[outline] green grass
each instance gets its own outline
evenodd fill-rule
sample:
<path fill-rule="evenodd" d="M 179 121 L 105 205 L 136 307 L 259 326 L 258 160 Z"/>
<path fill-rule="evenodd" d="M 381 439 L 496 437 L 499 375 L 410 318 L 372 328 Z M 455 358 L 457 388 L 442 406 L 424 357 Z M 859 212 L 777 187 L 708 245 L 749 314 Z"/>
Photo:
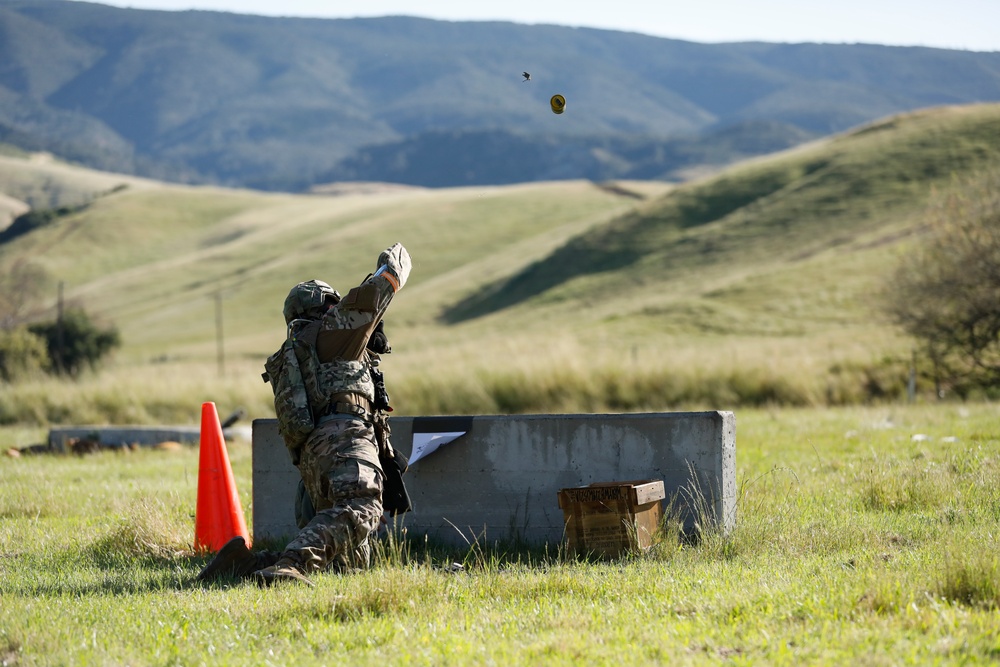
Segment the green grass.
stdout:
<path fill-rule="evenodd" d="M 889 248 L 899 246 L 901 232 L 919 223 L 919 214 L 935 188 L 947 188 L 953 178 L 986 167 L 996 158 L 1000 133 L 1000 110 L 995 104 L 977 107 L 932 109 L 895 118 L 858 131 L 731 167 L 717 176 L 682 187 L 611 222 L 576 237 L 543 262 L 527 266 L 499 285 L 493 285 L 452 308 L 451 316 L 456 322 L 550 297 L 579 302 L 586 295 L 610 299 L 618 312 L 631 313 L 652 303 L 677 300 L 679 293 L 691 299 L 723 286 L 742 285 L 747 278 L 783 284 L 806 299 L 817 282 L 793 279 L 805 272 L 814 273 L 817 262 L 834 271 L 818 283 L 825 288 L 836 274 L 848 274 L 843 263 L 848 254 L 868 258 L 864 274 L 871 279 L 890 255 Z M 635 295 L 645 288 L 658 288 L 656 295 Z M 859 303 L 849 304 L 855 316 L 863 315 Z M 774 295 L 768 303 L 779 302 L 781 295 Z"/>
<path fill-rule="evenodd" d="M 694 544 L 665 531 L 648 554 L 608 563 L 569 562 L 555 546 L 547 551 L 486 544 L 459 550 L 424 545 L 421 540 L 382 543 L 374 569 L 360 575 L 317 575 L 315 589 L 291 587 L 267 591 L 229 582 L 202 587 L 194 578 L 206 559 L 191 552 L 197 475 L 196 450 L 0 459 L 0 657 L 15 664 L 376 664 L 391 660 L 403 664 L 716 664 L 720 662 L 781 664 L 975 664 L 995 661 L 1000 652 L 995 620 L 1000 604 L 1000 551 L 994 538 L 1000 526 L 1000 494 L 993 483 L 1000 472 L 1000 424 L 996 404 L 943 405 L 868 408 L 739 410 L 737 418 L 738 519 L 729 536 L 709 530 Z M 251 517 L 249 444 L 230 443 L 230 456 L 246 514 Z M 449 573 L 437 566 L 464 561 L 465 572 Z M 3 429 L 0 445 L 28 435 Z"/>

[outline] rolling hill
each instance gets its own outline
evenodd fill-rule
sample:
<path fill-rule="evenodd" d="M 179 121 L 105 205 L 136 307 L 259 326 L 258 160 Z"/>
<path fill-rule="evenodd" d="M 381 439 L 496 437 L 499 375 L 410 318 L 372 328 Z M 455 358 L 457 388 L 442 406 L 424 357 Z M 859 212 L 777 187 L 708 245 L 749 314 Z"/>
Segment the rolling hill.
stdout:
<path fill-rule="evenodd" d="M 378 251 L 395 241 L 404 242 L 414 257 L 414 274 L 391 311 L 392 363 L 408 396 L 438 392 L 443 384 L 489 380 L 497 372 L 535 378 L 633 366 L 635 373 L 715 374 L 753 370 L 796 380 L 821 393 L 835 365 L 869 363 L 886 355 L 908 356 L 909 348 L 878 315 L 874 293 L 921 229 L 921 214 L 929 199 L 963 177 L 996 163 L 1000 147 L 1000 104 L 940 108 L 894 116 L 844 134 L 731 167 L 720 174 L 680 186 L 654 182 L 594 183 L 576 180 L 495 187 L 378 190 L 332 195 L 299 195 L 175 185 L 94 172 L 17 155 L 0 156 L 0 191 L 14 198 L 27 191 L 91 192 L 89 204 L 0 246 L 0 269 L 25 258 L 43 267 L 49 275 L 47 308 L 54 304 L 56 282 L 64 282 L 67 298 L 119 327 L 125 343 L 118 362 L 137 368 L 174 363 L 210 363 L 217 351 L 217 304 L 224 312 L 227 356 L 257 366 L 283 336 L 280 305 L 291 284 L 318 276 L 344 291 L 372 270 Z M 23 176 L 32 165 L 36 169 L 33 186 Z"/>
<path fill-rule="evenodd" d="M 869 246 L 890 243 L 895 237 L 895 223 L 906 220 L 924 206 L 931 191 L 1000 159 L 1000 117 L 995 106 L 933 109 L 883 120 L 851 133 L 782 154 L 733 167 L 720 176 L 684 187 L 609 224 L 580 235 L 544 259 L 448 310 L 449 321 L 460 321 L 538 298 L 582 291 L 571 286 L 576 283 L 589 285 L 600 276 L 600 294 L 617 292 L 637 282 L 629 274 L 643 275 L 642 284 L 683 281 L 686 274 L 697 274 L 700 280 L 720 269 L 728 273 L 737 263 L 773 273 L 809 263 L 825 253 L 855 255 Z M 712 302 L 729 292 L 713 287 Z M 880 244 L 879 235 L 891 234 Z M 733 296 L 747 291 L 741 287 Z"/>

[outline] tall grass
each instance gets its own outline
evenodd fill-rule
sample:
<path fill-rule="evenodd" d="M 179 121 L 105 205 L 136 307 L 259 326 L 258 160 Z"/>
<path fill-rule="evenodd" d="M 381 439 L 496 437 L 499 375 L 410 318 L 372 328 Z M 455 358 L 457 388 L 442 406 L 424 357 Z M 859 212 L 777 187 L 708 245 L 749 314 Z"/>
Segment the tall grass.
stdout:
<path fill-rule="evenodd" d="M 215 402 L 222 417 L 241 407 L 252 417 L 273 417 L 273 401 L 269 386 L 263 383 L 256 364 L 245 362 L 241 364 L 232 363 L 222 372 L 213 364 L 158 364 L 114 367 L 98 373 L 87 373 L 77 380 L 42 378 L 5 387 L 0 402 L 0 424 L 50 425 L 58 424 L 197 424 L 200 417 L 200 407 L 203 402 Z"/>
<path fill-rule="evenodd" d="M 907 393 L 908 365 L 905 360 L 861 362 L 841 361 L 865 355 L 865 346 L 832 345 L 820 340 L 804 343 L 792 340 L 784 343 L 719 338 L 700 341 L 686 337 L 666 338 L 623 349 L 566 338 L 547 345 L 534 344 L 531 334 L 505 340 L 457 340 L 448 349 L 439 340 L 436 347 L 409 348 L 403 343 L 382 363 L 396 415 L 631 412 L 775 406 L 838 406 L 901 400 Z M 50 425 L 55 424 L 197 424 L 200 404 L 213 400 L 222 414 L 244 408 L 248 420 L 273 417 L 272 395 L 260 376 L 265 353 L 226 360 L 222 367 L 214 360 L 169 360 L 153 363 L 116 362 L 96 373 L 86 373 L 74 381 L 43 377 L 4 386 L 0 399 L 0 424 Z M 922 396 L 933 391 L 933 385 L 922 380 L 917 387 Z"/>
<path fill-rule="evenodd" d="M 772 367 L 744 367 L 707 369 L 667 366 L 626 367 L 606 365 L 589 368 L 557 365 L 532 368 L 484 368 L 392 375 L 390 368 L 389 389 L 398 414 L 422 415 L 664 411 L 697 408 L 726 409 L 772 405 L 805 406 L 850 404 L 870 399 L 863 384 L 837 383 L 837 376 L 783 373 Z M 0 402 L 0 424 L 196 424 L 201 402 L 215 401 L 221 413 L 243 408 L 251 419 L 274 417 L 270 388 L 261 382 L 258 369 L 250 362 L 233 366 L 222 376 L 211 366 L 184 365 L 171 367 L 158 365 L 114 369 L 72 381 L 42 378 L 7 386 Z M 900 380 L 899 392 L 906 387 Z"/>

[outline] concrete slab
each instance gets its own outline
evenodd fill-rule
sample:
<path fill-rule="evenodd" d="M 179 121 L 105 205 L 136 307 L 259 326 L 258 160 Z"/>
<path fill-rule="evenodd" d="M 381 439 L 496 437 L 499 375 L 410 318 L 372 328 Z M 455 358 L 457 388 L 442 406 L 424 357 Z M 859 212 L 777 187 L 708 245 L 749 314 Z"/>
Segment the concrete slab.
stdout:
<path fill-rule="evenodd" d="M 414 434 L 464 430 L 468 433 L 415 463 L 404 477 L 415 508 L 401 522 L 411 537 L 425 535 L 455 545 L 511 540 L 555 544 L 562 540 L 564 529 L 563 516 L 558 506 L 558 490 L 600 482 L 663 479 L 666 491 L 665 508 L 673 501 L 690 527 L 696 517 L 728 530 L 734 525 L 736 506 L 735 451 L 735 414 L 726 411 L 675 413 L 526 415 L 458 417 L 393 417 L 390 421 L 394 446 L 409 456 Z M 253 471 L 253 531 L 256 538 L 285 539 L 295 534 L 294 495 L 299 477 L 278 434 L 276 419 L 262 419 L 252 423 Z"/>

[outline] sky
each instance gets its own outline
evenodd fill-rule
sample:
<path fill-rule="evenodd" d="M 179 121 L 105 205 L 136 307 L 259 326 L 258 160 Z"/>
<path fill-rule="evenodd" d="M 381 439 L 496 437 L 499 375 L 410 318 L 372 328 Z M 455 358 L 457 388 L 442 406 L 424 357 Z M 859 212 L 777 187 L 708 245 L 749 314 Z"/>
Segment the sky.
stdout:
<path fill-rule="evenodd" d="M 775 42 L 866 43 L 1000 52 L 1000 0 L 683 0 L 397 0 L 95 0 L 101 4 L 142 9 L 178 10 L 200 9 L 272 16 L 339 18 L 404 15 L 456 21 L 502 20 L 525 24 L 551 24 L 619 30 L 700 42 L 762 41 Z"/>

